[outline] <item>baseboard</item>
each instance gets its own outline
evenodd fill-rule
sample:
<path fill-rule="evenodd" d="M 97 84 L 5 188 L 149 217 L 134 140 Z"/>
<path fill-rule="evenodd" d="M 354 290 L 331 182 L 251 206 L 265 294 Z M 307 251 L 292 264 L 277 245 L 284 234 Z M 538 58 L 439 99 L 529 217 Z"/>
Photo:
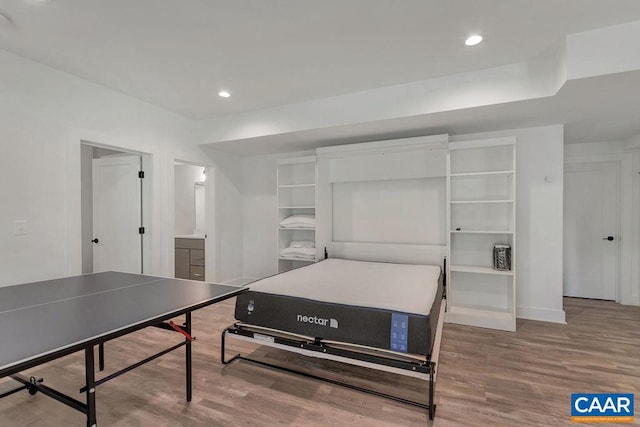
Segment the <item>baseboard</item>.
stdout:
<path fill-rule="evenodd" d="M 522 306 L 517 306 L 517 318 L 521 318 L 525 319 L 565 324 L 566 322 L 565 314 L 564 310 L 556 310 L 541 308 Z"/>

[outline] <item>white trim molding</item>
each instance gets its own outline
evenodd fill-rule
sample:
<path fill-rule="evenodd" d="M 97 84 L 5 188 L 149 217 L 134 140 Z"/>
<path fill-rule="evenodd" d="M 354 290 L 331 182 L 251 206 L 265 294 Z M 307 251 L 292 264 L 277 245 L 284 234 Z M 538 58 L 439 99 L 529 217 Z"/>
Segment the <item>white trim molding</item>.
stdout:
<path fill-rule="evenodd" d="M 524 319 L 549 322 L 565 324 L 566 323 L 565 310 L 555 310 L 543 308 L 530 307 L 526 306 L 517 306 L 516 311 L 516 317 Z"/>

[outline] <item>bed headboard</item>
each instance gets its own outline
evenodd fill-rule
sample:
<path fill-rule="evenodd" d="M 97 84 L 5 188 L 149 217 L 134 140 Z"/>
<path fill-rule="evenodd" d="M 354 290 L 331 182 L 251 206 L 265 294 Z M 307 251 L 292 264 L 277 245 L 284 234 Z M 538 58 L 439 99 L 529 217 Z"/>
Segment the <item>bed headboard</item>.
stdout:
<path fill-rule="evenodd" d="M 328 257 L 333 258 L 347 259 L 363 261 L 390 262 L 408 264 L 426 264 L 442 266 L 443 260 L 447 254 L 447 245 L 441 245 L 400 244 L 382 243 L 345 242 L 330 242 L 327 247 Z"/>

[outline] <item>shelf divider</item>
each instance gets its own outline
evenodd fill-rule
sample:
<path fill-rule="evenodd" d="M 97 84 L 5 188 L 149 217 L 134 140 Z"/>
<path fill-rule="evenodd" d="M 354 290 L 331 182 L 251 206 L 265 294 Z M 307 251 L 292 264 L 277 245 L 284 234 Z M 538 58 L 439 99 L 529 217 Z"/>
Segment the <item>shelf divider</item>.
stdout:
<path fill-rule="evenodd" d="M 279 259 L 282 260 L 293 261 L 308 262 L 312 263 L 315 262 L 315 259 L 307 259 L 288 257 L 284 257 L 280 256 Z"/>
<path fill-rule="evenodd" d="M 483 274 L 500 275 L 509 276 L 513 276 L 513 270 L 504 271 L 500 270 L 495 270 L 494 268 L 485 266 L 460 265 L 459 265 L 450 265 L 450 271 L 455 272 L 461 272 Z"/>
<path fill-rule="evenodd" d="M 512 203 L 515 201 L 512 199 L 507 199 L 505 200 L 451 200 L 450 203 L 453 204 L 480 204 L 507 203 Z"/>
<path fill-rule="evenodd" d="M 463 229 L 459 230 L 450 230 L 451 233 L 464 234 L 513 234 L 513 231 L 507 230 L 490 230 L 492 229 L 484 230 Z"/>
<path fill-rule="evenodd" d="M 317 185 L 313 183 L 309 183 L 307 184 L 284 184 L 277 186 L 280 188 L 297 188 L 314 187 Z"/>
<path fill-rule="evenodd" d="M 503 171 L 494 171 L 474 172 L 456 173 L 452 173 L 451 172 L 450 177 L 464 177 L 485 176 L 489 176 L 508 175 L 506 176 L 513 174 L 513 170 L 505 170 Z"/>
<path fill-rule="evenodd" d="M 301 228 L 295 227 L 279 227 L 279 230 L 284 230 L 303 231 L 314 231 L 317 229 L 313 228 L 305 228 L 299 227 Z"/>

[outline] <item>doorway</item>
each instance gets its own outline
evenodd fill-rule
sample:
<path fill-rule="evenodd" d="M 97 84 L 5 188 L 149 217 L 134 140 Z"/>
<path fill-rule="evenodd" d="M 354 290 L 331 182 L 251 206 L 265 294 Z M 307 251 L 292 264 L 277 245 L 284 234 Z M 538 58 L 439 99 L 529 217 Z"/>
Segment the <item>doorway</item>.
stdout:
<path fill-rule="evenodd" d="M 565 296 L 611 300 L 617 300 L 618 251 L 618 161 L 597 161 L 595 162 L 569 164 L 565 165 L 564 182 L 564 281 L 563 288 Z"/>
<path fill-rule="evenodd" d="M 175 278 L 204 281 L 206 277 L 206 240 L 207 236 L 206 203 L 207 167 L 176 161 L 174 165 L 174 230 Z"/>
<path fill-rule="evenodd" d="M 104 271 L 118 271 L 136 273 L 144 273 L 145 220 L 143 181 L 144 180 L 143 163 L 145 155 L 82 142 L 81 147 L 81 206 L 82 270 L 82 274 Z"/>

